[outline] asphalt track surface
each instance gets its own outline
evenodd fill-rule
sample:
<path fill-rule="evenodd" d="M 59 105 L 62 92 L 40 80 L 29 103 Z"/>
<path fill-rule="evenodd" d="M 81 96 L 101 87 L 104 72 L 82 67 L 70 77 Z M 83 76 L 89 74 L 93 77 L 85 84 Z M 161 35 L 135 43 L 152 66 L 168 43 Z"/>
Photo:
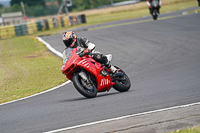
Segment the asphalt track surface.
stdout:
<path fill-rule="evenodd" d="M 109 23 L 102 25 L 90 27 L 86 30 L 77 30 L 77 36 L 81 37 L 85 37 L 96 44 L 96 49 L 105 54 L 111 53 L 113 57 L 112 63 L 120 67 L 127 73 L 131 80 L 132 85 L 130 91 L 124 93 L 120 93 L 112 89 L 108 92 L 98 94 L 96 98 L 90 99 L 85 98 L 77 92 L 71 83 L 52 91 L 34 97 L 0 106 L 0 133 L 28 133 L 45 132 L 87 123 L 119 117 L 127 115 L 145 112 L 194 103 L 200 102 L 200 28 L 199 24 L 200 20 L 200 14 L 181 15 L 179 12 L 175 13 L 160 15 L 159 21 L 152 21 L 150 16 L 143 18 Z M 64 47 L 61 40 L 61 35 L 41 37 L 62 53 Z"/>

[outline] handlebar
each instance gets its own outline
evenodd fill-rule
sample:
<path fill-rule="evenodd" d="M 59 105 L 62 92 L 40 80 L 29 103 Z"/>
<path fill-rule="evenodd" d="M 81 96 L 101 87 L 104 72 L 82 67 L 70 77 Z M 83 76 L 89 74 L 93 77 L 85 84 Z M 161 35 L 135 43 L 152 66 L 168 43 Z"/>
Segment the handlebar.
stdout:
<path fill-rule="evenodd" d="M 86 55 L 90 55 L 90 56 L 94 55 L 98 55 L 100 53 L 95 53 L 89 52 L 87 53 L 81 53 L 77 54 L 80 56 L 78 57 L 82 57 Z"/>

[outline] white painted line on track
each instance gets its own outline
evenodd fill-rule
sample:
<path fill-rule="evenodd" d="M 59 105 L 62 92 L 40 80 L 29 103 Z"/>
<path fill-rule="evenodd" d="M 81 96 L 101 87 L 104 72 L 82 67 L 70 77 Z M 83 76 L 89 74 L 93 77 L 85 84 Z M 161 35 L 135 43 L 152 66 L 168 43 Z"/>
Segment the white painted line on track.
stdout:
<path fill-rule="evenodd" d="M 50 44 L 45 41 L 40 37 L 36 37 L 38 40 L 39 41 L 46 45 L 47 48 L 52 52 L 62 58 L 62 53 L 61 53 L 53 48 Z"/>
<path fill-rule="evenodd" d="M 67 81 L 64 83 L 58 86 L 42 92 L 36 94 L 26 97 L 19 99 L 4 103 L 0 104 L 0 106 L 12 103 L 26 99 L 36 96 L 49 92 L 59 88 L 71 82 L 69 79 L 68 81 Z M 52 46 L 51 48 L 51 45 L 43 40 L 41 37 L 35 37 L 39 40 L 37 41 L 41 41 L 44 45 L 45 44 L 48 49 L 54 53 L 62 58 L 62 53 L 61 53 L 53 48 Z"/>
<path fill-rule="evenodd" d="M 196 103 L 195 103 L 184 105 L 178 106 L 167 108 L 157 110 L 146 112 L 140 113 L 129 115 L 124 116 L 115 118 L 108 119 L 94 122 L 83 124 L 69 127 L 55 130 L 46 132 L 43 133 L 54 133 L 64 131 L 73 129 L 77 128 L 86 127 L 84 126 L 89 126 L 102 123 L 109 122 L 117 120 L 119 120 L 127 118 L 139 116 L 144 115 L 155 113 L 159 112 L 166 111 L 174 109 L 182 108 L 196 105 L 200 105 L 200 102 Z"/>

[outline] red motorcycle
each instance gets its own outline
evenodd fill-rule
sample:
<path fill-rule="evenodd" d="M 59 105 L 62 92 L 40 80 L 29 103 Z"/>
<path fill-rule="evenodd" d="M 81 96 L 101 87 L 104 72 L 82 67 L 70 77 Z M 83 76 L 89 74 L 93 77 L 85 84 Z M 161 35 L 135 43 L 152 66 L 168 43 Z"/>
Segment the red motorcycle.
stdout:
<path fill-rule="evenodd" d="M 75 49 L 71 49 L 71 53 L 70 57 L 65 57 L 67 58 L 63 64 L 62 69 L 63 74 L 65 74 L 68 79 L 72 80 L 73 84 L 79 93 L 88 98 L 92 98 L 96 97 L 97 93 L 98 92 L 102 92 L 109 91 L 112 87 L 116 90 L 120 92 L 124 92 L 129 90 L 131 85 L 130 79 L 129 78 L 123 70 L 115 66 L 118 70 L 117 69 L 118 72 L 114 74 L 110 72 L 110 70 L 103 64 L 101 64 L 96 61 L 91 57 L 95 53 L 86 53 L 81 55 L 77 54 L 77 48 L 73 48 Z"/>

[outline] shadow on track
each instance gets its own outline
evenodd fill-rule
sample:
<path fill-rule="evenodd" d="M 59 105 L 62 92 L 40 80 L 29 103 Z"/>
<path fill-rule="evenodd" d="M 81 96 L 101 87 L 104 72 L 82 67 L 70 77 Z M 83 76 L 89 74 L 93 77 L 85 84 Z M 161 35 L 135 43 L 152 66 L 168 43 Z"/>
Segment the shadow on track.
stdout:
<path fill-rule="evenodd" d="M 59 103 L 67 102 L 80 101 L 84 100 L 97 99 L 99 98 L 108 96 L 112 95 L 116 95 L 123 94 L 120 92 L 113 92 L 109 93 L 98 93 L 100 94 L 96 96 L 98 97 L 92 98 L 88 98 L 82 97 L 72 98 L 64 100 L 59 101 Z M 122 92 L 125 93 L 127 93 L 131 91 L 131 90 L 127 92 Z"/>

